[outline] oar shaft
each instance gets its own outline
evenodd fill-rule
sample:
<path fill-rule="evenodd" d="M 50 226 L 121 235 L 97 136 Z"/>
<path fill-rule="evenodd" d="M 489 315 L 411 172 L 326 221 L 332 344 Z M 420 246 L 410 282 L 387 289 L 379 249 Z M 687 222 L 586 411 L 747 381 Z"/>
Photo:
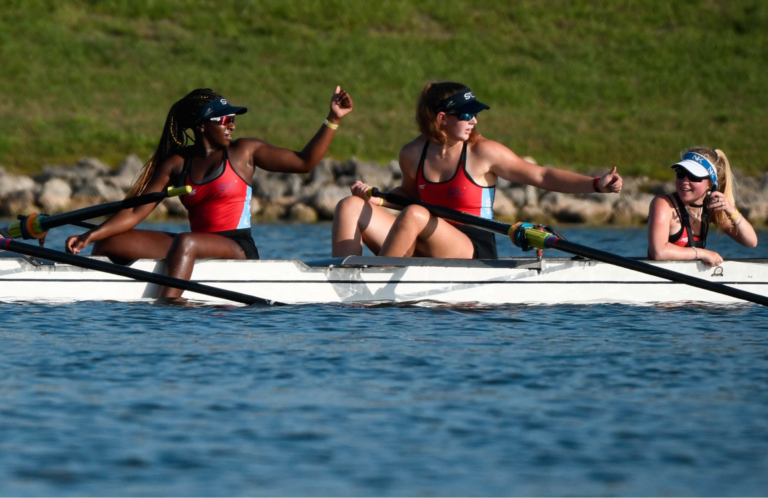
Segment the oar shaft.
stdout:
<path fill-rule="evenodd" d="M 40 220 L 40 228 L 45 231 L 64 225 L 70 224 L 74 221 L 81 221 L 89 219 L 96 218 L 117 212 L 124 209 L 128 209 L 151 203 L 160 202 L 166 198 L 188 193 L 191 189 L 187 186 L 144 195 L 121 200 L 105 203 L 96 206 L 88 207 L 60 214 L 43 217 Z"/>
<path fill-rule="evenodd" d="M 467 224 L 509 237 L 510 225 L 490 219 L 482 218 L 447 208 L 426 203 L 396 194 L 380 191 L 374 187 L 370 192 L 372 196 L 380 197 L 393 204 L 403 206 L 414 205 L 419 205 L 424 207 L 437 216 L 448 220 Z"/>
<path fill-rule="evenodd" d="M 105 203 L 51 216 L 44 216 L 33 214 L 22 217 L 19 222 L 14 223 L 8 227 L 7 232 L 12 238 L 37 239 L 44 237 L 48 230 L 64 225 L 73 224 L 89 219 L 112 214 L 121 210 L 132 208 L 147 204 L 160 202 L 166 198 L 183 195 L 191 191 L 191 186 L 170 187 L 165 191 L 153 193 L 122 200 Z"/>
<path fill-rule="evenodd" d="M 565 252 L 647 274 L 665 279 L 733 297 L 764 306 L 768 306 L 768 297 L 727 286 L 723 284 L 713 282 L 655 266 L 641 261 L 623 257 L 561 239 L 557 238 L 550 246 Z"/>
<path fill-rule="evenodd" d="M 36 246 L 16 241 L 9 238 L 0 238 L 0 249 L 70 265 L 125 277 L 162 286 L 170 287 L 240 303 L 247 304 L 270 305 L 278 303 L 254 296 L 176 278 L 114 264 L 85 257 Z"/>

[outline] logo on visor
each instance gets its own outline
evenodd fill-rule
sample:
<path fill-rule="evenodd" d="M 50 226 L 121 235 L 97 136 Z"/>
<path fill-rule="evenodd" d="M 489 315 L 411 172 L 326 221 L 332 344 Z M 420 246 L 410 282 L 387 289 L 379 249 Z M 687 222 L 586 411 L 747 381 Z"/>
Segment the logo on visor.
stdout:
<path fill-rule="evenodd" d="M 214 111 L 210 108 L 208 108 L 207 110 L 206 108 L 205 116 L 207 116 L 213 112 Z"/>
<path fill-rule="evenodd" d="M 466 100 L 470 100 L 475 97 L 474 96 L 472 92 L 468 92 L 464 94 L 465 101 Z"/>
<path fill-rule="evenodd" d="M 224 105 L 226 105 L 228 103 L 226 99 L 222 98 L 221 100 L 220 98 L 220 103 Z"/>

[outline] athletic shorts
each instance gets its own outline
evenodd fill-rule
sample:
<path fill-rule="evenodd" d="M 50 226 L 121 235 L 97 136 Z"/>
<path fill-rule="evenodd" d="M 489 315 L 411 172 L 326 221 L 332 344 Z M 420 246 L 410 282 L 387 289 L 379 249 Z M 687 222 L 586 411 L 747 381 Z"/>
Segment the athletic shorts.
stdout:
<path fill-rule="evenodd" d="M 460 231 L 466 235 L 472 243 L 474 250 L 473 259 L 498 259 L 497 247 L 494 233 L 470 226 L 462 225 L 453 225 Z"/>
<path fill-rule="evenodd" d="M 213 232 L 213 233 L 230 239 L 238 243 L 245 253 L 247 260 L 256 260 L 260 259 L 258 250 L 252 237 L 250 228 L 245 229 L 240 229 L 218 232 Z"/>

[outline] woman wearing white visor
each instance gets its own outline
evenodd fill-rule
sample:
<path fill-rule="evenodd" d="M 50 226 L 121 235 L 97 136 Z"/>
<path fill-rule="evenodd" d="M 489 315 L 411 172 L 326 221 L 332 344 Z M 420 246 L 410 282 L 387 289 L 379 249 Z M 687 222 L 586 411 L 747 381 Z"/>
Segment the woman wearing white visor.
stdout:
<path fill-rule="evenodd" d="M 732 175 L 728 159 L 722 151 L 697 146 L 686 151 L 679 162 L 672 166 L 676 174 L 675 193 L 654 198 L 651 203 L 648 224 L 648 258 L 656 260 L 700 260 L 710 266 L 717 266 L 724 260 L 718 253 L 705 249 L 707 236 L 710 222 L 737 242 L 748 247 L 757 247 L 757 237 L 753 227 L 735 207 Z"/>

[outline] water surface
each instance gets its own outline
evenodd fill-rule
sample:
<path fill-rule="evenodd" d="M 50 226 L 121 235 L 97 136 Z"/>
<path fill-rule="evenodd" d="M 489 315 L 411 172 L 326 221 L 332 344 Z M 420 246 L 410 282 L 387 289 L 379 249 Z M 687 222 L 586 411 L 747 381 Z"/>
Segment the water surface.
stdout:
<path fill-rule="evenodd" d="M 0 495 L 522 495 L 766 495 L 768 487 L 768 310 L 752 305 L 716 306 L 511 306 L 488 309 L 459 308 L 298 306 L 273 308 L 179 306 L 95 302 L 60 305 L 41 303 L 1 303 L 0 356 Z M 263 258 L 294 256 L 306 259 L 328 256 L 329 225 L 259 225 L 253 231 Z M 629 256 L 645 252 L 644 230 L 565 229 L 571 240 Z M 730 257 L 768 256 L 765 245 L 751 251 L 714 236 L 711 247 Z M 501 255 L 518 255 L 518 251 L 499 238 Z M 52 233 L 48 245 L 62 244 L 64 235 Z M 181 225 L 162 225 L 161 229 L 182 229 Z"/>

